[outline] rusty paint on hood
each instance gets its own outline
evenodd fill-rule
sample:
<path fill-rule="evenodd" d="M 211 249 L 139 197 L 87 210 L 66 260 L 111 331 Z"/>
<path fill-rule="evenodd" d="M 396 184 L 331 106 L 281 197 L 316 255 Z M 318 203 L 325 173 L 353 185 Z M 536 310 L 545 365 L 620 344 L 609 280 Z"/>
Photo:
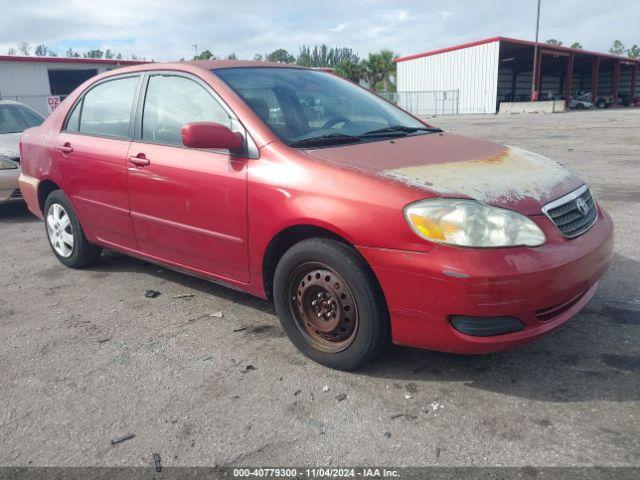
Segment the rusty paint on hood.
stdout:
<path fill-rule="evenodd" d="M 565 167 L 543 156 L 517 148 L 447 133 L 412 136 L 398 139 L 322 149 L 308 150 L 308 154 L 318 158 L 354 168 L 399 182 L 409 187 L 420 189 L 439 196 L 471 198 L 493 205 L 516 210 L 526 214 L 540 214 L 542 205 L 579 187 L 583 182 Z"/>
<path fill-rule="evenodd" d="M 514 147 L 507 147 L 498 154 L 478 159 L 445 163 L 405 167 L 383 171 L 382 174 L 406 183 L 411 186 L 426 187 L 435 192 L 451 195 L 461 194 L 483 202 L 490 203 L 503 200 L 516 202 L 526 198 L 534 199 L 539 201 L 547 198 L 550 192 L 573 177 L 571 172 L 557 163 L 541 155 Z"/>

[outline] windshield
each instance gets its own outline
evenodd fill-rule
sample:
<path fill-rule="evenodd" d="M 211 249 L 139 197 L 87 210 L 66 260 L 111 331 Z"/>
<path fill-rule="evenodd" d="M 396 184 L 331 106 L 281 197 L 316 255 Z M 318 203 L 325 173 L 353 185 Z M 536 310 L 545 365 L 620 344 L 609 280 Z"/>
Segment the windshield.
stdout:
<path fill-rule="evenodd" d="M 218 69 L 213 72 L 233 89 L 279 138 L 291 146 L 320 146 L 424 133 L 432 130 L 409 115 L 373 94 L 331 74 L 310 70 L 290 68 L 254 67 Z"/>
<path fill-rule="evenodd" d="M 27 108 L 20 105 L 0 105 L 0 134 L 15 133 L 20 133 L 26 129 L 40 125 L 44 119 L 34 112 Z"/>

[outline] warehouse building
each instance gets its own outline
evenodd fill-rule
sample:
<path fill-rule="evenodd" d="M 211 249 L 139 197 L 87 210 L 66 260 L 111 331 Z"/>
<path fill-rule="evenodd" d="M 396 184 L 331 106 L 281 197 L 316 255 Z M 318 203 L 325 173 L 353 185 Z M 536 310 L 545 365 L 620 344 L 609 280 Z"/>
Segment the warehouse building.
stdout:
<path fill-rule="evenodd" d="M 45 57 L 0 56 L 0 99 L 9 100 L 16 100 L 26 104 L 45 116 L 53 110 L 57 105 L 61 101 L 79 85 L 87 79 L 99 73 L 126 65 L 135 65 L 142 62 L 121 60 L 79 58 Z"/>
<path fill-rule="evenodd" d="M 535 96 L 540 100 L 563 99 L 568 104 L 570 99 L 586 93 L 593 103 L 606 104 L 616 103 L 631 104 L 640 94 L 638 75 L 639 59 L 539 43 L 536 54 L 536 42 L 499 37 L 492 37 L 487 39 L 397 58 L 397 79 L 398 103 L 413 112 L 421 114 L 430 113 L 493 113 L 498 111 L 500 102 L 519 102 L 531 100 L 534 57 L 536 64 Z"/>

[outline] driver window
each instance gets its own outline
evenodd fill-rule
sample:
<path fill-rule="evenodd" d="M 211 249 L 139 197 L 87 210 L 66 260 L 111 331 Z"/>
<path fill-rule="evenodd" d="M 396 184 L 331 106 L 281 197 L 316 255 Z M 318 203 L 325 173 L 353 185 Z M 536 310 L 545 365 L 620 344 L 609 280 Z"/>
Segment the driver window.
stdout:
<path fill-rule="evenodd" d="M 314 92 L 308 93 L 302 92 L 299 96 L 299 100 L 310 126 L 315 129 L 336 126 L 346 126 L 347 123 L 374 122 L 374 123 L 387 124 L 386 119 L 380 115 L 372 115 L 371 109 L 367 105 L 360 102 L 354 102 L 350 97 L 336 95 L 332 96 L 328 95 L 323 92 Z"/>
<path fill-rule="evenodd" d="M 226 126 L 231 126 L 230 117 L 220 104 L 215 100 L 208 91 L 195 81 L 183 77 L 167 75 L 155 75 L 150 77 L 145 98 L 142 123 L 142 139 L 159 143 L 167 144 L 182 145 L 181 129 L 184 124 L 194 122 L 205 121 L 221 123 Z"/>

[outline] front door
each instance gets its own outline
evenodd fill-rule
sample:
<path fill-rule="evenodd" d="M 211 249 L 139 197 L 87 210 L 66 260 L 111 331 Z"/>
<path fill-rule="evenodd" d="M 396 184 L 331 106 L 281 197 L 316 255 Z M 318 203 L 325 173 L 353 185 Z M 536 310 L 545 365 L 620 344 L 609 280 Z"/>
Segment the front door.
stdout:
<path fill-rule="evenodd" d="M 151 73 L 148 79 L 142 112 L 142 120 L 139 138 L 131 143 L 128 154 L 128 186 L 132 221 L 140 251 L 157 259 L 204 274 L 244 282 L 248 281 L 247 218 L 246 205 L 247 159 L 231 155 L 228 151 L 189 149 L 182 145 L 181 128 L 184 124 L 197 121 L 212 121 L 231 126 L 230 116 L 204 85 L 193 79 L 182 75 Z"/>

